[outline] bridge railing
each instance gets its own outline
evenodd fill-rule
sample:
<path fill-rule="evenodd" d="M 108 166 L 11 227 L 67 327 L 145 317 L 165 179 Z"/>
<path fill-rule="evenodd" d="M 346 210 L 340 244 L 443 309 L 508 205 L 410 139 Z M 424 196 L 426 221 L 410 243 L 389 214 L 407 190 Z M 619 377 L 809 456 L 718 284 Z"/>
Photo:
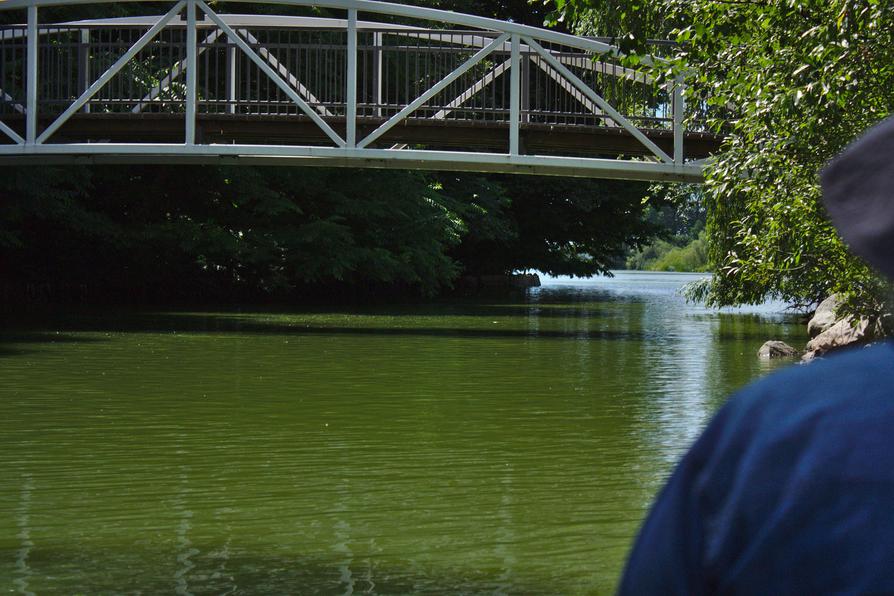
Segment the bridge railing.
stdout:
<path fill-rule="evenodd" d="M 495 34 L 465 31 L 367 29 L 358 33 L 358 117 L 391 116 L 472 56 L 475 43 L 494 39 Z M 44 74 L 38 92 L 38 111 L 44 115 L 59 114 L 143 34 L 149 27 L 91 25 L 39 26 L 38 71 Z M 338 29 L 241 28 L 238 32 L 246 38 L 248 45 L 305 94 L 309 104 L 323 115 L 344 117 L 346 110 L 346 32 Z M 238 51 L 216 27 L 198 26 L 198 113 L 301 115 L 301 110 L 243 53 Z M 84 112 L 185 112 L 186 95 L 184 69 L 170 66 L 183 64 L 187 56 L 185 27 L 165 29 L 114 78 L 85 104 Z M 642 127 L 671 128 L 673 115 L 667 89 L 644 74 L 631 72 L 608 60 L 593 60 L 588 54 L 567 50 L 550 50 L 556 58 L 612 104 L 622 106 L 624 115 Z M 507 122 L 510 115 L 509 69 L 512 50 L 502 47 L 413 113 L 410 118 L 458 119 Z M 597 107 L 569 84 L 532 49 L 523 44 L 520 50 L 521 122 L 591 126 L 618 126 L 615 122 L 600 115 Z M 23 63 L 26 50 L 25 27 L 6 27 L 7 38 L 0 39 L 0 113 L 24 112 L 24 106 L 13 98 L 23 94 L 24 82 L 17 64 Z"/>
<path fill-rule="evenodd" d="M 412 121 L 500 125 L 508 129 L 508 156 L 521 156 L 520 130 L 533 125 L 618 130 L 633 138 L 655 162 L 682 166 L 685 107 L 681 94 L 682 80 L 658 81 L 647 72 L 623 67 L 616 48 L 599 41 L 456 13 L 363 0 L 266 0 L 258 3 L 297 7 L 315 5 L 343 11 L 347 19 L 221 14 L 201 0 L 180 0 L 164 16 L 109 19 L 45 24 L 38 21 L 38 8 L 64 3 L 60 0 L 7 0 L 0 9 L 26 8 L 27 24 L 0 26 L 0 129 L 6 145 L 47 146 L 80 141 L 65 134 L 65 123 L 88 114 L 124 115 L 183 114 L 185 147 L 203 144 L 196 136 L 197 119 L 208 116 L 242 118 L 293 118 L 313 121 L 323 133 L 319 141 L 301 141 L 309 145 L 355 150 L 380 148 L 403 152 L 407 146 L 389 142 L 391 128 Z M 674 137 L 671 151 L 660 147 L 647 134 L 649 130 L 667 131 Z M 380 22 L 395 17 L 432 25 L 425 27 Z M 76 0 L 65 4 L 107 3 Z"/>

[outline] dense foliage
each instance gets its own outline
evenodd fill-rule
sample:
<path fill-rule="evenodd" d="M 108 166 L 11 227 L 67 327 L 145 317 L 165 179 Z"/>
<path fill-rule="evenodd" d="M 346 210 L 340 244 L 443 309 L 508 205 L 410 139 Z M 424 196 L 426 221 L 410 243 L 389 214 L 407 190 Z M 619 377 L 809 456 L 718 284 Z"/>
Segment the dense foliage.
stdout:
<path fill-rule="evenodd" d="M 712 115 L 711 127 L 727 134 L 726 145 L 708 169 L 706 192 L 710 259 L 716 272 L 710 283 L 698 288 L 696 294 L 717 305 L 756 303 L 773 296 L 801 304 L 812 304 L 833 292 L 849 296 L 851 307 L 870 313 L 881 311 L 886 290 L 882 279 L 849 253 L 826 218 L 818 184 L 818 170 L 858 134 L 894 111 L 894 10 L 889 0 L 678 0 L 656 3 L 643 0 L 557 0 L 558 12 L 588 31 L 619 36 L 628 52 L 646 51 L 645 38 L 669 35 L 679 42 L 673 67 L 691 69 L 689 102 Z"/>
<path fill-rule="evenodd" d="M 135 300 L 177 298 L 205 300 L 243 297 L 368 294 L 373 291 L 430 296 L 451 287 L 460 274 L 501 274 L 523 269 L 537 269 L 557 274 L 588 275 L 607 272 L 627 246 L 645 243 L 658 228 L 643 216 L 643 185 L 626 183 L 367 170 L 300 168 L 112 166 L 105 167 L 21 168 L 9 170 L 0 183 L 0 254 L 4 282 L 49 288 L 52 293 L 89 291 L 115 299 Z"/>
<path fill-rule="evenodd" d="M 679 244 L 659 238 L 653 243 L 635 252 L 628 257 L 625 264 L 628 269 L 652 271 L 693 272 L 704 272 L 709 270 L 707 255 L 707 244 L 704 229 L 695 238 L 684 244 Z"/>

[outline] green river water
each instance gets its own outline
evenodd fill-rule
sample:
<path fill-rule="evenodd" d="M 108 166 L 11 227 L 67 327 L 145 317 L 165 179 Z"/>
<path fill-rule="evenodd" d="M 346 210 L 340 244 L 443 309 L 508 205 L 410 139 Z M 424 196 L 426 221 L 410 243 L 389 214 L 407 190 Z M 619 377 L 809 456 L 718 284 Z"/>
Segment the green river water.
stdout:
<path fill-rule="evenodd" d="M 721 313 L 685 303 L 674 291 L 693 275 L 622 273 L 615 278 L 586 281 L 554 280 L 516 297 L 419 306 L 236 312 L 80 311 L 6 316 L 0 336 L 0 591 L 15 593 L 337 594 L 470 593 L 545 594 L 608 594 L 614 589 L 628 548 L 656 490 L 727 393 L 770 370 L 755 357 L 759 345 L 772 337 L 803 346 L 804 330 L 775 306 Z"/>

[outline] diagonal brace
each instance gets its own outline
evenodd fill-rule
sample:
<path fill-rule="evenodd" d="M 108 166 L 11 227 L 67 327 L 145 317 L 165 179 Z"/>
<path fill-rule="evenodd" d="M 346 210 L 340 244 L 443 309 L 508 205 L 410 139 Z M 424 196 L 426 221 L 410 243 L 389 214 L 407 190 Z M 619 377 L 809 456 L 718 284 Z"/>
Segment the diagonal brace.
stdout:
<path fill-rule="evenodd" d="M 203 0 L 197 0 L 197 4 L 204 13 L 249 57 L 267 76 L 323 130 L 339 147 L 345 147 L 346 143 L 298 94 L 295 90 L 274 71 L 247 43 L 243 38 L 239 35 L 214 12 L 207 5 Z"/>
<path fill-rule="evenodd" d="M 25 139 L 24 139 L 12 129 L 7 125 L 4 122 L 0 121 L 0 132 L 4 133 L 8 136 L 17 144 L 21 145 L 25 144 Z"/>
<path fill-rule="evenodd" d="M 166 76 L 154 87 L 150 93 L 143 97 L 136 106 L 132 109 L 132 113 L 140 113 L 146 108 L 148 104 L 159 98 L 161 94 L 168 90 L 175 80 L 179 78 L 186 69 L 182 61 L 178 61 L 170 70 Z M 200 55 L 208 49 L 207 45 L 213 44 L 221 34 L 220 30 L 215 30 L 205 38 L 197 49 L 197 55 Z"/>
<path fill-rule="evenodd" d="M 511 37 L 509 33 L 504 33 L 498 37 L 487 46 L 480 50 L 459 67 L 444 78 L 372 132 L 364 139 L 356 144 L 358 148 L 363 148 L 377 139 L 406 117 L 473 67 Z"/>
<path fill-rule="evenodd" d="M 508 60 L 496 66 L 470 87 L 454 99 L 445 105 L 446 106 L 431 117 L 435 120 L 441 120 L 445 119 L 447 115 L 463 104 L 493 82 L 509 68 L 511 60 Z"/>
<path fill-rule="evenodd" d="M 24 114 L 26 112 L 25 107 L 21 104 L 16 102 L 14 98 L 0 88 L 0 101 L 7 103 L 11 103 L 13 109 L 20 114 Z"/>
<path fill-rule="evenodd" d="M 53 134 L 75 113 L 79 110 L 140 51 L 154 39 L 157 35 L 182 9 L 185 4 L 184 0 L 180 0 L 176 5 L 157 22 L 97 80 L 37 138 L 36 143 L 43 143 Z"/>
<path fill-rule="evenodd" d="M 626 118 L 622 115 L 604 99 L 582 81 L 549 52 L 532 39 L 525 37 L 525 42 L 529 44 L 537 53 L 545 59 L 548 64 L 582 92 L 587 97 L 601 108 L 605 114 L 626 130 L 651 151 L 662 161 L 666 163 L 673 163 L 673 159 L 662 150 Z"/>
<path fill-rule="evenodd" d="M 593 102 L 577 89 L 567 80 L 543 62 L 532 55 L 529 59 L 542 70 L 560 86 L 564 90 L 580 103 L 588 110 L 597 116 L 605 116 L 604 112 Z"/>
<path fill-rule="evenodd" d="M 260 46 L 258 52 L 270 65 L 274 69 L 288 81 L 290 85 L 296 89 L 301 94 L 302 98 L 311 103 L 318 104 L 317 109 L 321 116 L 331 117 L 333 115 L 314 94 L 293 75 L 267 48 Z M 244 35 L 249 43 L 259 45 L 258 39 L 247 30 L 244 29 L 239 31 Z"/>

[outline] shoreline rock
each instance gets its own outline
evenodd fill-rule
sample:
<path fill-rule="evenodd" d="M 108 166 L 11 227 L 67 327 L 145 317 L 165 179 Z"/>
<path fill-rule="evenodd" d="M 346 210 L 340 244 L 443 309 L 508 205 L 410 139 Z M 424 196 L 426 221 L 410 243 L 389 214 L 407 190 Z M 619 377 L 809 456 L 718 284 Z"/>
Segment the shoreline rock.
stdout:
<path fill-rule="evenodd" d="M 839 320 L 836 314 L 841 302 L 837 295 L 831 295 L 820 303 L 807 325 L 808 334 L 811 338 L 815 338 L 835 325 Z"/>
<path fill-rule="evenodd" d="M 798 356 L 799 352 L 794 348 L 784 342 L 777 340 L 769 340 L 762 345 L 758 351 L 758 357 L 763 360 L 767 360 L 779 358 L 792 358 Z"/>
<path fill-rule="evenodd" d="M 837 321 L 834 325 L 822 332 L 808 342 L 802 361 L 808 362 L 833 350 L 852 345 L 868 342 L 876 338 L 876 334 L 868 318 L 863 317 L 856 321 L 853 317 L 849 316 Z"/>
<path fill-rule="evenodd" d="M 830 352 L 844 347 L 868 344 L 883 336 L 880 321 L 864 317 L 857 319 L 850 315 L 839 317 L 837 312 L 842 302 L 838 295 L 831 295 L 820 303 L 807 324 L 807 330 L 810 338 L 801 357 L 801 363 L 807 363 Z M 763 360 L 798 356 L 799 352 L 781 341 L 771 340 L 762 345 L 757 354 Z"/>
<path fill-rule="evenodd" d="M 866 317 L 856 318 L 850 315 L 839 318 L 837 312 L 841 302 L 837 295 L 832 295 L 821 302 L 808 324 L 808 332 L 812 339 L 807 343 L 805 352 L 802 358 L 802 362 L 809 362 L 831 351 L 845 347 L 870 343 L 883 335 L 879 321 L 873 321 Z"/>

